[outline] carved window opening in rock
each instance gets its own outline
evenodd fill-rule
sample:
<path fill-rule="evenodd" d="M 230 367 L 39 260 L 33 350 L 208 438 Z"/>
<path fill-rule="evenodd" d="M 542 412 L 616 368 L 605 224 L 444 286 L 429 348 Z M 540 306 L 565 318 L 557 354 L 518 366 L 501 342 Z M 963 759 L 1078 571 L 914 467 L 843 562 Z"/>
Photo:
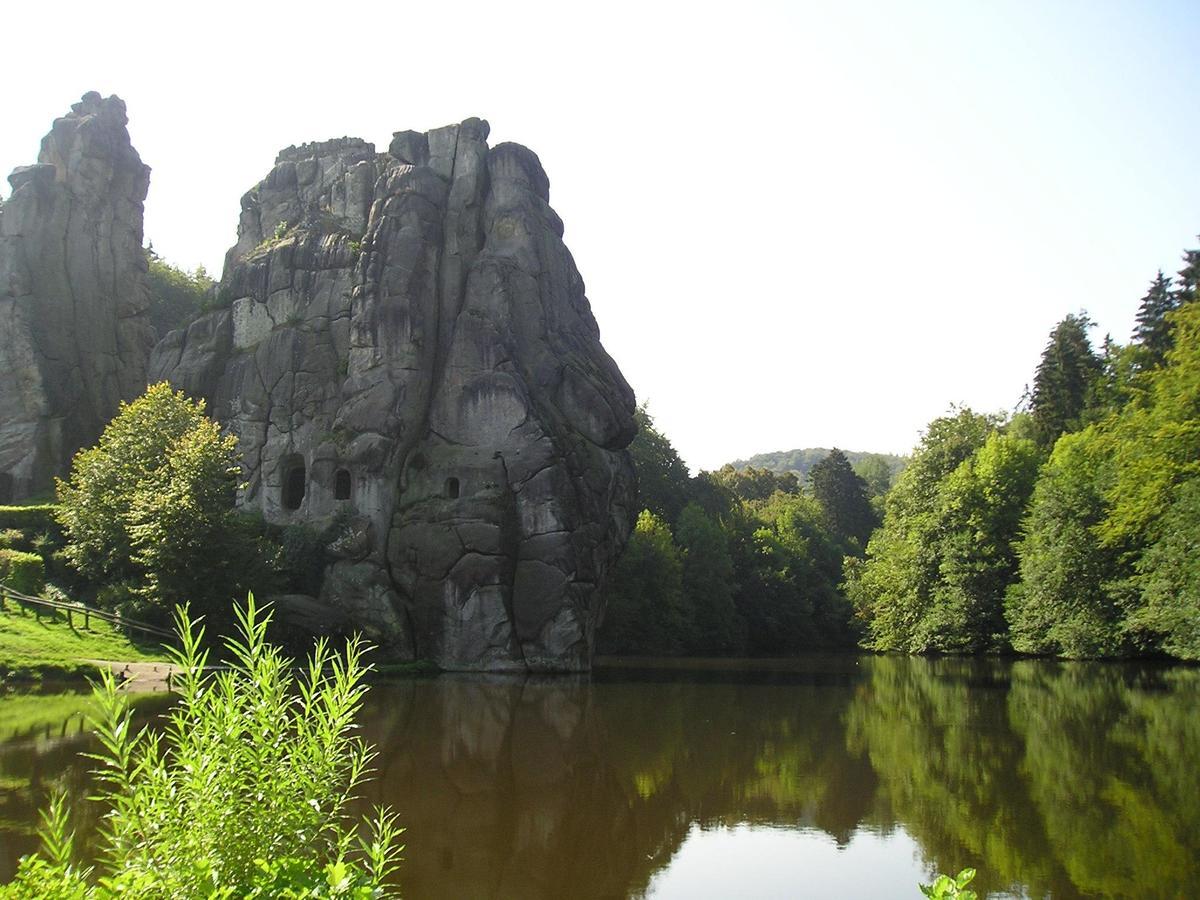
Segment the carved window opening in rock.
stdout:
<path fill-rule="evenodd" d="M 296 458 L 287 468 L 283 486 L 282 501 L 285 509 L 294 511 L 300 508 L 306 492 L 306 468 L 302 460 Z"/>
<path fill-rule="evenodd" d="M 457 499 L 460 495 L 460 484 L 457 478 L 451 477 L 446 480 L 445 485 L 445 496 L 450 499 Z"/>
<path fill-rule="evenodd" d="M 352 484 L 350 472 L 345 469 L 338 469 L 335 475 L 335 485 L 334 492 L 336 500 L 342 501 L 351 500 Z"/>

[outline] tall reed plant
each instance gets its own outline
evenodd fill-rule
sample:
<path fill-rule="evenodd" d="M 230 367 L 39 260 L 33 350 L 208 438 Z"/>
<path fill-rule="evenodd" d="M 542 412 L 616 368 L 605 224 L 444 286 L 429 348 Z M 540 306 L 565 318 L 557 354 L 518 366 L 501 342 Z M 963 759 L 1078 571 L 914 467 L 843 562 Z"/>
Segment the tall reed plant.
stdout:
<path fill-rule="evenodd" d="M 270 616 L 257 607 L 252 596 L 237 612 L 238 636 L 227 639 L 229 666 L 208 672 L 203 627 L 181 609 L 175 613 L 181 646 L 172 653 L 180 670 L 174 683 L 180 698 L 161 730 L 134 729 L 129 703 L 108 672 L 95 687 L 99 752 L 92 755 L 101 787 L 94 800 L 107 806 L 95 868 L 78 867 L 65 799 L 56 795 L 42 818 L 43 852 L 22 859 L 13 883 L 0 889 L 0 897 L 123 898 L 343 897 L 361 899 L 390 896 L 385 880 L 397 867 L 402 849 L 394 814 L 380 807 L 368 822 L 353 822 L 347 807 L 368 775 L 375 752 L 354 731 L 365 691 L 363 645 L 356 637 L 338 654 L 322 639 L 298 677 L 287 657 L 265 640 Z"/>

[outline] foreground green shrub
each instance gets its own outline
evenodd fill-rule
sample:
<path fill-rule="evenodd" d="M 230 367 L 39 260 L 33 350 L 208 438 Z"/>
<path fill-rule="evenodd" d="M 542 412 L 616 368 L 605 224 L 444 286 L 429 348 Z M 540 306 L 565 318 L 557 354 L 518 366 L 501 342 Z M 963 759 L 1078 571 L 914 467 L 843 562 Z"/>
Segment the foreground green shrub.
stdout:
<path fill-rule="evenodd" d="M 252 595 L 246 607 L 237 611 L 240 636 L 226 640 L 231 665 L 223 672 L 204 674 L 207 652 L 202 650 L 203 631 L 182 612 L 176 613 L 182 649 L 172 651 L 183 672 L 175 681 L 180 698 L 161 732 L 132 731 L 129 703 L 107 671 L 95 691 L 99 709 L 95 727 L 103 750 L 94 756 L 103 787 L 97 800 L 107 807 L 96 870 L 73 866 L 73 842 L 62 797 L 56 798 L 43 817 L 43 853 L 23 858 L 13 883 L 0 890 L 0 898 L 53 897 L 103 898 L 384 897 L 386 876 L 396 868 L 401 849 L 393 815 L 382 808 L 361 830 L 351 825 L 346 810 L 356 788 L 364 782 L 374 751 L 352 732 L 365 690 L 361 642 L 351 639 L 343 656 L 331 652 L 325 642 L 318 643 L 301 678 L 293 676 L 290 661 L 264 640 L 269 618 L 256 609 Z"/>
<path fill-rule="evenodd" d="M 45 573 L 43 558 L 36 554 L 9 549 L 0 549 L 0 584 L 15 591 L 32 595 L 40 594 L 45 589 Z"/>

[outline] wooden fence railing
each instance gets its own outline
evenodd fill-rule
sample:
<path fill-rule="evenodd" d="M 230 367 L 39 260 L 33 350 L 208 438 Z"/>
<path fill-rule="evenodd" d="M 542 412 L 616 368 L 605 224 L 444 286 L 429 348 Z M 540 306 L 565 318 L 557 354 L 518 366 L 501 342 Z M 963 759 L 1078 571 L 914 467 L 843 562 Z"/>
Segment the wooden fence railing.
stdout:
<path fill-rule="evenodd" d="M 89 607 L 79 603 L 58 601 L 31 596 L 0 585 L 0 611 L 8 598 L 25 607 L 32 607 L 36 615 L 40 618 L 42 608 L 66 613 L 68 624 L 74 628 L 74 615 L 82 615 L 85 629 L 90 626 L 90 619 L 94 617 L 128 631 L 138 631 L 165 640 L 174 641 L 177 635 L 172 631 L 124 617 L 112 612 Z"/>

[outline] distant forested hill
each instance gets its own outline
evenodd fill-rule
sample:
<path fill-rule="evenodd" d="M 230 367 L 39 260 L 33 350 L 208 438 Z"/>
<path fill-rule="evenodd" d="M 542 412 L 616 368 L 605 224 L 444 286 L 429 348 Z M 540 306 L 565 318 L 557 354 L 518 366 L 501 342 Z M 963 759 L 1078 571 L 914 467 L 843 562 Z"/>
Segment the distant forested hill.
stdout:
<path fill-rule="evenodd" d="M 752 467 L 765 469 L 781 474 L 794 471 L 802 481 L 806 478 L 811 467 L 829 455 L 831 448 L 803 448 L 791 450 L 757 454 L 747 459 L 733 461 L 731 465 L 736 469 L 741 470 Z M 857 470 L 863 462 L 874 459 L 882 460 L 887 466 L 893 478 L 904 468 L 908 461 L 906 457 L 889 454 L 860 451 L 843 451 L 845 456 Z"/>

